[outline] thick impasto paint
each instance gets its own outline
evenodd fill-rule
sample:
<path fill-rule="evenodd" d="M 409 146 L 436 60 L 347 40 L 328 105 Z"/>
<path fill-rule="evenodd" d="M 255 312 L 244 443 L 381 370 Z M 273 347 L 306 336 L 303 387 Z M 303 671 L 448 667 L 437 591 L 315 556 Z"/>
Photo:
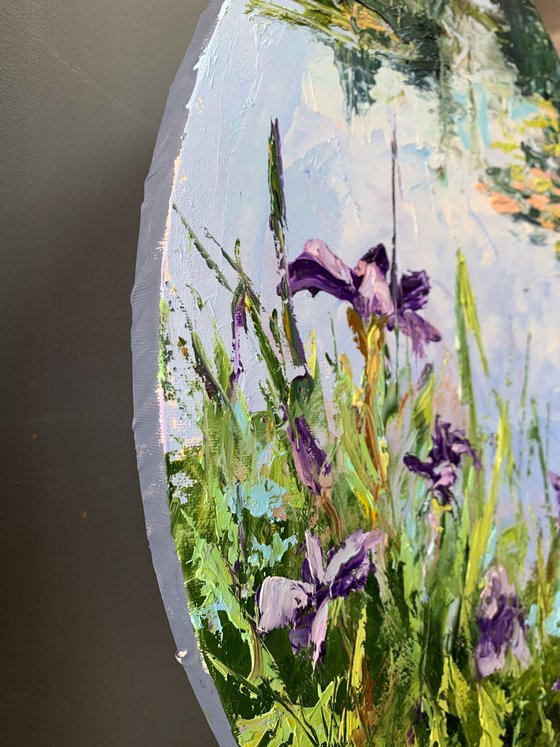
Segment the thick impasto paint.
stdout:
<path fill-rule="evenodd" d="M 534 9 L 523 0 L 226 0 L 200 58 L 175 168 L 160 254 L 159 430 L 167 476 L 169 520 L 198 649 L 193 654 L 214 684 L 236 744 L 247 746 L 554 745 L 560 738 L 560 128 L 560 64 Z"/>

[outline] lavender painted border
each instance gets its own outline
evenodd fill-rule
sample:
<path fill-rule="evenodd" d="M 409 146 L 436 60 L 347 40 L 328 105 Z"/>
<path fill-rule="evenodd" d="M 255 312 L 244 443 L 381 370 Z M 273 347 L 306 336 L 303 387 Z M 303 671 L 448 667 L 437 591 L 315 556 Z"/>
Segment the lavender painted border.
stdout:
<path fill-rule="evenodd" d="M 148 539 L 160 590 L 178 652 L 188 652 L 183 656 L 178 656 L 189 678 L 192 687 L 219 744 L 225 747 L 235 747 L 236 743 L 212 679 L 203 667 L 188 611 L 182 572 L 171 534 L 157 392 L 158 383 L 159 315 L 161 271 L 161 243 L 164 236 L 172 186 L 174 162 L 178 155 L 188 115 L 187 106 L 196 81 L 195 66 L 213 31 L 223 0 L 213 0 L 200 19 L 195 33 L 171 87 L 145 187 L 144 201 L 142 207 L 135 282 L 131 297 L 133 317 L 132 334 L 134 416 L 133 424 L 141 489 Z"/>

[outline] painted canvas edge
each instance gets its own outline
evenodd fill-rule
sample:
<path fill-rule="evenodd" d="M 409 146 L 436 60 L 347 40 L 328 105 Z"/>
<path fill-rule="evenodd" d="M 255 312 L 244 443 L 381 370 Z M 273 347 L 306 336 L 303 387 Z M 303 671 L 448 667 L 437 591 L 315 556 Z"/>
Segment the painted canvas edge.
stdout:
<path fill-rule="evenodd" d="M 134 288 L 131 295 L 132 315 L 132 344 L 134 416 L 133 427 L 146 527 L 153 564 L 162 598 L 181 662 L 189 678 L 192 687 L 219 744 L 225 747 L 235 747 L 236 743 L 212 679 L 203 666 L 198 650 L 195 634 L 189 616 L 182 572 L 171 534 L 163 450 L 160 427 L 158 398 L 159 309 L 161 273 L 161 244 L 164 236 L 169 207 L 175 161 L 178 156 L 188 115 L 187 105 L 196 81 L 195 66 L 213 31 L 223 0 L 213 0 L 201 16 L 194 35 L 170 89 L 149 172 L 145 184 L 144 202 L 142 206 Z"/>

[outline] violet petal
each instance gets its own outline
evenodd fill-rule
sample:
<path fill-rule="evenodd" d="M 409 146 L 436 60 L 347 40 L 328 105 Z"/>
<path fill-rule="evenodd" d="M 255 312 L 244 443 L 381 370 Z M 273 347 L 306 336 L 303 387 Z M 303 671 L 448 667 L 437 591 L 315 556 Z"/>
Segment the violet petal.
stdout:
<path fill-rule="evenodd" d="M 486 585 L 481 594 L 481 601 L 477 616 L 477 622 L 480 634 L 474 655 L 476 667 L 480 677 L 486 677 L 501 669 L 505 664 L 507 651 L 511 650 L 523 667 L 527 666 L 532 659 L 525 640 L 524 629 L 524 617 L 514 587 L 509 581 L 504 567 L 490 569 L 486 577 Z"/>
<path fill-rule="evenodd" d="M 430 290 L 430 285 L 428 277 L 424 270 L 410 272 L 401 276 L 399 287 L 399 308 L 403 310 L 407 309 L 413 311 L 417 311 L 424 307 L 427 303 Z"/>
<path fill-rule="evenodd" d="M 417 457 L 410 453 L 406 453 L 403 458 L 403 461 L 406 467 L 412 472 L 433 479 L 434 477 L 434 469 L 430 462 L 423 462 Z"/>
<path fill-rule="evenodd" d="M 380 529 L 367 532 L 359 530 L 350 535 L 346 539 L 333 555 L 328 564 L 323 580 L 324 584 L 330 586 L 330 593 L 332 597 L 345 596 L 352 591 L 364 587 L 373 564 L 372 554 L 382 545 L 385 535 Z"/>
<path fill-rule="evenodd" d="M 451 488 L 455 484 L 456 478 L 456 473 L 453 467 L 450 463 L 443 463 L 435 474 L 436 479 L 432 487 L 434 491 Z"/>
<path fill-rule="evenodd" d="M 258 630 L 262 633 L 267 633 L 274 629 L 284 627 L 289 624 L 294 624 L 302 613 L 309 605 L 311 596 L 313 592 L 313 587 L 307 583 L 276 576 L 270 576 L 264 580 L 257 594 L 257 604 L 259 611 Z"/>
<path fill-rule="evenodd" d="M 413 353 L 418 357 L 423 356 L 425 343 L 433 342 L 437 342 L 441 340 L 441 335 L 432 325 L 409 308 L 399 309 L 398 316 L 399 330 L 411 338 Z M 394 322 L 389 325 L 390 330 L 394 327 Z"/>
<path fill-rule="evenodd" d="M 394 306 L 390 288 L 385 275 L 375 263 L 368 263 L 362 259 L 353 272 L 358 289 L 358 294 L 354 302 L 354 306 L 362 318 L 369 319 L 372 315 L 383 316 L 391 316 L 394 311 Z"/>
<path fill-rule="evenodd" d="M 505 660 L 506 648 L 505 644 L 501 646 L 495 646 L 489 639 L 482 639 L 477 645 L 475 651 L 475 659 L 478 673 L 481 678 L 487 677 L 503 668 L 505 664 Z"/>
<path fill-rule="evenodd" d="M 303 648 L 308 648 L 311 644 L 311 632 L 313 622 L 316 616 L 316 612 L 313 610 L 304 614 L 304 615 L 289 632 L 289 639 L 294 653 Z"/>
<path fill-rule="evenodd" d="M 329 603 L 326 599 L 319 607 L 311 625 L 310 642 L 313 646 L 313 653 L 312 658 L 314 668 L 321 657 L 322 657 L 324 652 L 327 629 L 329 608 Z"/>
<path fill-rule="evenodd" d="M 389 261 L 386 249 L 384 245 L 381 243 L 367 251 L 359 261 L 368 264 L 375 264 L 379 269 L 385 278 L 389 270 Z"/>
<path fill-rule="evenodd" d="M 321 290 L 341 300 L 353 303 L 356 294 L 350 271 L 346 264 L 335 255 L 322 240 L 313 239 L 306 242 L 303 252 L 288 265 L 288 275 L 289 283 L 292 294 L 307 289 L 313 296 Z"/>
<path fill-rule="evenodd" d="M 317 585 L 322 583 L 325 571 L 323 565 L 323 555 L 319 538 L 306 530 L 306 547 L 307 553 L 302 570 L 302 576 L 304 581 Z"/>

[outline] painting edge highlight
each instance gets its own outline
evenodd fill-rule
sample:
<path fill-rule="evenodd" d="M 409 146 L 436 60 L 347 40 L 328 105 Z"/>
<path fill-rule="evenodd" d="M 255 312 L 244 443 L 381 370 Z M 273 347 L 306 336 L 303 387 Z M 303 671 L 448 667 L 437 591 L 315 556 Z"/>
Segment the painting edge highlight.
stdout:
<path fill-rule="evenodd" d="M 131 295 L 132 317 L 131 341 L 133 373 L 133 429 L 144 514 L 151 555 L 162 599 L 177 649 L 177 659 L 183 666 L 199 704 L 219 744 L 229 747 L 236 746 L 230 725 L 211 677 L 202 664 L 193 627 L 189 616 L 181 566 L 170 531 L 165 468 L 162 444 L 158 397 L 158 354 L 160 341 L 159 310 L 161 274 L 161 246 L 165 233 L 174 168 L 188 116 L 187 104 L 197 81 L 195 67 L 214 30 L 222 5 L 222 0 L 212 0 L 200 18 L 197 27 L 170 89 L 145 187 L 141 215 L 134 285 Z"/>

